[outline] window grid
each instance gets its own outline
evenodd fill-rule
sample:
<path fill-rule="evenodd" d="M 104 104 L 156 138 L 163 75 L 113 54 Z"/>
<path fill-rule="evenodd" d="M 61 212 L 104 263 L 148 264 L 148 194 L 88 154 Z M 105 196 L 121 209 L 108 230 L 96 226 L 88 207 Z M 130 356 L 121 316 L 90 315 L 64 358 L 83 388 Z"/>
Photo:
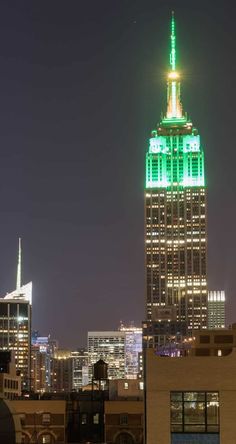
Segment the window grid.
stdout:
<path fill-rule="evenodd" d="M 178 433 L 219 433 L 219 396 L 218 392 L 195 392 L 171 392 L 170 396 L 171 414 L 171 432 Z"/>

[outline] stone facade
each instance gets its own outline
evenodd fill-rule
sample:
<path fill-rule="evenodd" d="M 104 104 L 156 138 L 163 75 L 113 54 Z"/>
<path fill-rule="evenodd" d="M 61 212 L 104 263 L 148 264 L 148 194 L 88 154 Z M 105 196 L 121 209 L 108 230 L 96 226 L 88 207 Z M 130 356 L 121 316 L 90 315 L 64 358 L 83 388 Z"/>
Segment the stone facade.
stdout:
<path fill-rule="evenodd" d="M 214 356 L 201 357 L 193 356 L 177 358 L 157 357 L 152 349 L 146 350 L 146 411 L 145 415 L 146 441 L 147 444 L 162 444 L 189 443 L 200 444 L 205 443 L 236 444 L 236 439 L 236 352 L 235 348 L 230 355 L 220 357 Z M 183 435 L 175 433 L 175 436 L 171 435 L 170 418 L 170 393 L 175 392 L 219 392 L 219 413 L 220 417 L 219 426 L 219 435 L 208 434 L 194 434 L 194 439 L 189 432 Z"/>
<path fill-rule="evenodd" d="M 110 444 L 114 443 L 117 444 L 143 444 L 143 401 L 130 401 L 126 400 L 124 401 L 105 401 L 105 443 Z"/>

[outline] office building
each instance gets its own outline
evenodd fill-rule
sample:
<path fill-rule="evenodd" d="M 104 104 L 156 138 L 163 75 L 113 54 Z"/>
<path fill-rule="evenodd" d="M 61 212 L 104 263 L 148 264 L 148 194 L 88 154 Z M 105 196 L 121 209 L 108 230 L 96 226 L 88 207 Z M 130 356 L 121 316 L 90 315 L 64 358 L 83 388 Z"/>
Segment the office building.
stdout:
<path fill-rule="evenodd" d="M 72 388 L 77 391 L 83 387 L 83 386 L 87 385 L 89 381 L 88 378 L 88 351 L 84 348 L 79 348 L 78 350 L 74 351 L 71 352 L 72 364 Z"/>
<path fill-rule="evenodd" d="M 72 368 L 73 360 L 71 356 L 71 352 L 68 350 L 57 349 L 54 353 L 52 360 L 51 384 L 51 392 L 72 392 Z"/>
<path fill-rule="evenodd" d="M 225 300 L 226 302 L 225 296 L 225 292 L 221 290 L 222 291 L 209 291 L 208 294 L 208 328 L 210 329 L 225 328 Z"/>
<path fill-rule="evenodd" d="M 180 73 L 177 69 L 175 20 L 172 14 L 171 30 L 170 70 L 167 79 L 167 109 L 156 128 L 152 131 L 146 158 L 145 216 L 146 240 L 146 321 L 165 323 L 170 321 L 185 322 L 187 327 L 188 334 L 191 335 L 193 330 L 207 328 L 207 275 L 206 252 L 206 191 L 204 165 L 204 152 L 199 133 L 183 110 L 180 93 L 181 80 Z"/>
<path fill-rule="evenodd" d="M 92 378 L 93 365 L 101 359 L 105 361 L 108 365 L 108 379 L 120 379 L 125 377 L 125 332 L 121 331 L 99 331 L 97 332 L 88 332 L 88 352 L 89 374 L 90 382 Z"/>
<path fill-rule="evenodd" d="M 41 392 L 39 393 L 48 392 L 51 390 L 52 380 L 52 361 L 54 354 L 58 348 L 58 345 L 57 341 L 51 339 L 50 335 L 46 336 L 39 336 L 38 332 L 34 331 L 32 335 L 31 356 L 31 389 L 35 392 Z"/>
<path fill-rule="evenodd" d="M 21 283 L 21 240 L 19 240 L 19 249 L 17 273 L 17 281 L 16 290 L 2 298 L 0 298 L 0 350 L 5 351 L 13 351 L 16 365 L 16 369 L 20 371 L 22 379 L 22 389 L 30 389 L 30 380 L 31 374 L 30 370 L 31 338 L 31 316 L 32 294 L 32 282 L 22 286 Z"/>
<path fill-rule="evenodd" d="M 125 378 L 130 379 L 136 379 L 139 372 L 139 353 L 142 353 L 142 328 L 136 327 L 133 325 L 125 326 L 122 322 L 119 329 L 119 330 L 125 333 Z"/>

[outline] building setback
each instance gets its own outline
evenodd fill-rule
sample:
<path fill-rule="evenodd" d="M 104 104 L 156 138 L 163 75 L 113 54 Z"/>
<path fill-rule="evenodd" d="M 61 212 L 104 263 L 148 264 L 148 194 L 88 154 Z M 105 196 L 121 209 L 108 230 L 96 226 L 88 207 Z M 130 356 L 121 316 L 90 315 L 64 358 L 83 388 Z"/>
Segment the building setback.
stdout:
<path fill-rule="evenodd" d="M 181 323 L 186 322 L 187 334 L 192 335 L 192 330 L 200 328 L 207 328 L 207 275 L 206 252 L 206 192 L 204 166 L 204 152 L 198 131 L 183 111 L 180 94 L 180 75 L 176 68 L 176 40 L 174 15 L 172 15 L 171 26 L 171 38 L 170 69 L 167 80 L 167 110 L 156 129 L 152 132 L 146 157 L 145 217 L 146 237 L 146 321 L 163 323 L 176 322 L 176 333 L 182 328 Z M 162 342 L 160 334 L 152 342 L 152 347 Z"/>

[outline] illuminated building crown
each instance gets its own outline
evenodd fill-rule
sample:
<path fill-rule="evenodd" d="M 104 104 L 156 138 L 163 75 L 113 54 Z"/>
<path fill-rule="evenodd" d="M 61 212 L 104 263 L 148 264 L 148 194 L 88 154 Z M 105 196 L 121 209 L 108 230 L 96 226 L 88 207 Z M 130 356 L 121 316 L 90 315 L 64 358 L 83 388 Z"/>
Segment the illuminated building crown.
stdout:
<path fill-rule="evenodd" d="M 167 109 L 166 113 L 152 134 L 149 140 L 149 146 L 146 158 L 146 188 L 167 188 L 205 186 L 204 161 L 204 153 L 200 141 L 200 136 L 191 121 L 183 111 L 180 96 L 180 75 L 176 68 L 176 38 L 174 13 L 172 11 L 171 24 L 171 35 L 170 39 L 171 43 L 170 52 L 170 69 L 167 78 Z"/>

